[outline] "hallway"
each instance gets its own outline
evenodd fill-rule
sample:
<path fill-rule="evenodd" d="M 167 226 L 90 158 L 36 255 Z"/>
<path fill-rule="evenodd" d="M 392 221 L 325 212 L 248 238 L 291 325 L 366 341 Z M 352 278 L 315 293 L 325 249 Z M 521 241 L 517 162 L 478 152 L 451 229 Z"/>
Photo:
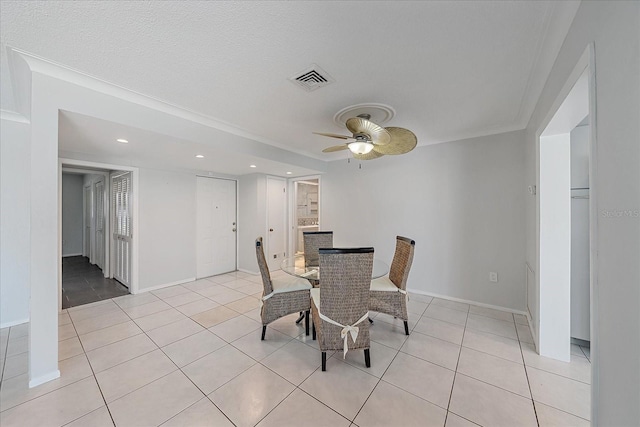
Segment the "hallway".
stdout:
<path fill-rule="evenodd" d="M 119 282 L 113 279 L 105 278 L 101 269 L 95 265 L 89 263 L 88 258 L 81 256 L 72 256 L 70 257 L 64 257 L 62 261 L 62 308 L 64 309 L 129 294 L 129 290 Z"/>

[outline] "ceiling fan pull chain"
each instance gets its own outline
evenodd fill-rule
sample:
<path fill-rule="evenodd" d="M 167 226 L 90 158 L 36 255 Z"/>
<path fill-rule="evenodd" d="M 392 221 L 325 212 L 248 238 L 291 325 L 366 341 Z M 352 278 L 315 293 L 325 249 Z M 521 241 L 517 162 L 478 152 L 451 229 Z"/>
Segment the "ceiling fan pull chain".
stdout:
<path fill-rule="evenodd" d="M 362 165 L 363 164 L 359 163 L 359 169 L 362 169 Z"/>

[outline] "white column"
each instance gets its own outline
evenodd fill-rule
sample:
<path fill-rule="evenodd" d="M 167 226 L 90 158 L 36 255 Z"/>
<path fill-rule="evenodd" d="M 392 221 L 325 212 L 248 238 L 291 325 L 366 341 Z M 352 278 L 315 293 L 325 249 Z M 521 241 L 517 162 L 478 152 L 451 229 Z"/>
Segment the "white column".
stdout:
<path fill-rule="evenodd" d="M 30 206 L 30 276 L 31 290 L 30 307 L 29 386 L 33 387 L 55 378 L 59 377 L 58 362 L 58 280 L 60 260 L 58 237 L 59 230 L 58 211 L 58 111 L 47 98 L 51 96 L 43 85 L 46 78 L 34 72 L 32 80 L 31 140 L 30 183 L 31 189 Z"/>
<path fill-rule="evenodd" d="M 540 184 L 539 191 L 540 215 L 539 318 L 539 351 L 541 355 L 568 362 L 570 358 L 570 291 L 571 269 L 571 218 L 570 163 L 570 133 L 540 138 Z"/>

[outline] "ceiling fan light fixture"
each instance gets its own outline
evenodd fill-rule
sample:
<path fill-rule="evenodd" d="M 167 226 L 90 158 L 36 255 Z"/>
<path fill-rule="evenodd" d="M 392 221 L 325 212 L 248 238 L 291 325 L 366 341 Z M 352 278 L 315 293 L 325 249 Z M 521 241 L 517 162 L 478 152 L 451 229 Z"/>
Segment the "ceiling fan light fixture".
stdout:
<path fill-rule="evenodd" d="M 348 147 L 351 152 L 355 154 L 367 154 L 371 152 L 373 150 L 374 146 L 370 141 L 356 141 L 348 144 Z"/>

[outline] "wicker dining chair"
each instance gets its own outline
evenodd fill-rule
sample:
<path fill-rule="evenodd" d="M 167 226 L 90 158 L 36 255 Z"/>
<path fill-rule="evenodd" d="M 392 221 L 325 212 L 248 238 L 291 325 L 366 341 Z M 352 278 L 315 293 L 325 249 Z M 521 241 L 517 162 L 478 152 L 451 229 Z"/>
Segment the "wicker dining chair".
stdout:
<path fill-rule="evenodd" d="M 313 324 L 313 339 L 317 338 L 322 355 L 322 371 L 326 371 L 326 351 L 343 350 L 343 356 L 349 350 L 364 349 L 365 365 L 370 368 L 370 341 L 368 316 L 369 290 L 373 265 L 374 248 L 331 249 L 322 247 L 319 251 L 319 264 L 321 275 L 321 287 L 311 289 L 311 309 Z"/>
<path fill-rule="evenodd" d="M 261 339 L 264 340 L 267 326 L 271 322 L 289 314 L 299 312 L 306 312 L 305 325 L 306 335 L 309 335 L 309 325 L 310 293 L 311 285 L 307 280 L 287 275 L 272 279 L 264 253 L 262 236 L 255 240 L 257 261 L 261 273 L 263 284 L 263 288 L 261 316 L 263 326 Z"/>
<path fill-rule="evenodd" d="M 309 267 L 318 266 L 318 254 L 319 248 L 333 248 L 333 231 L 308 231 L 303 233 L 305 267 Z"/>
<path fill-rule="evenodd" d="M 318 255 L 319 248 L 333 248 L 333 231 L 311 231 L 309 232 L 303 232 L 305 269 L 319 266 Z M 320 282 L 316 279 L 308 278 L 309 281 L 313 287 L 318 287 Z"/>
<path fill-rule="evenodd" d="M 396 241 L 396 248 L 389 274 L 371 281 L 369 305 L 370 310 L 387 314 L 403 320 L 406 335 L 409 335 L 407 305 L 407 298 L 406 285 L 414 254 L 415 245 L 415 241 L 405 237 L 397 236 Z"/>

